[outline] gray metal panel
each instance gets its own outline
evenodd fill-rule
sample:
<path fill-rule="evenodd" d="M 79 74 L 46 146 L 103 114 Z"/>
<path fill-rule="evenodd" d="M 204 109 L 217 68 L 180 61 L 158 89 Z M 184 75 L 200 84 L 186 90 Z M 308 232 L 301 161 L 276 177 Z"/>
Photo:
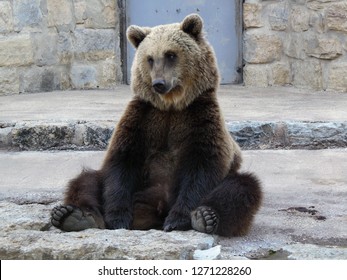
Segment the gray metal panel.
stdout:
<path fill-rule="evenodd" d="M 240 38 L 241 34 L 240 13 L 241 12 L 239 0 L 213 0 L 215 1 L 199 0 L 190 1 L 184 0 L 168 0 L 164 1 L 154 0 L 130 0 L 126 2 L 127 26 L 134 24 L 141 26 L 151 26 L 182 21 L 185 16 L 191 13 L 197 13 L 203 16 L 207 38 L 214 48 L 217 57 L 218 65 L 220 71 L 222 84 L 237 83 L 241 82 L 241 75 L 238 70 L 241 66 Z M 134 48 L 128 43 L 127 50 L 127 80 L 130 81 L 130 70 L 134 55 Z"/>

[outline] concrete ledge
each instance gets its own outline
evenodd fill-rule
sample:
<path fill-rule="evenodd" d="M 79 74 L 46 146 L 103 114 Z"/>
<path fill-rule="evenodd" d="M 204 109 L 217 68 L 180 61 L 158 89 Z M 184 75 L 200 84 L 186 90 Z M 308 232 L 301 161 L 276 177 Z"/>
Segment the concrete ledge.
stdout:
<path fill-rule="evenodd" d="M 21 150 L 48 150 L 89 149 L 100 150 L 105 149 L 114 129 L 114 123 L 105 121 L 97 123 L 83 121 L 64 122 L 48 123 L 38 122 L 10 123 L 0 125 L 0 148 L 4 149 Z"/>
<path fill-rule="evenodd" d="M 240 144 L 243 149 L 314 149 L 346 147 L 347 143 L 346 131 L 347 123 L 347 94 L 301 90 L 289 87 L 253 88 L 238 86 L 221 86 L 218 92 L 218 99 L 229 130 Z M 26 150 L 75 149 L 91 149 L 102 150 L 106 148 L 109 139 L 116 124 L 119 120 L 132 96 L 130 86 L 121 85 L 112 90 L 73 91 L 4 96 L 0 96 L 0 149 Z"/>
<path fill-rule="evenodd" d="M 347 146 L 347 121 L 319 122 L 281 121 L 277 122 L 261 121 L 238 121 L 236 122 L 227 122 L 227 126 L 230 132 L 243 149 L 311 149 L 342 148 Z M 102 150 L 106 148 L 116 123 L 112 121 L 78 121 L 47 123 L 40 121 L 37 122 L 0 123 L 0 148 L 4 149 L 19 150 Z"/>
<path fill-rule="evenodd" d="M 243 149 L 315 149 L 338 148 L 343 148 L 347 146 L 347 122 L 309 122 L 291 121 L 269 122 L 244 121 L 242 122 L 228 122 L 227 125 L 230 132 Z"/>

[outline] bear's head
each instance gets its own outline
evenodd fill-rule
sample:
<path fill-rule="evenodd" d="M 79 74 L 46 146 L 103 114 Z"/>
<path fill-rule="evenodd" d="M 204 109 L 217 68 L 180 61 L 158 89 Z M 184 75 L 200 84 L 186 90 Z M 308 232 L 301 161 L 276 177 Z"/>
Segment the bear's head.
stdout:
<path fill-rule="evenodd" d="M 127 38 L 136 49 L 135 57 L 133 63 L 131 72 L 132 76 L 131 81 L 132 88 L 135 94 L 147 101 L 151 102 L 154 106 L 162 110 L 174 109 L 181 110 L 189 105 L 196 97 L 205 92 L 217 89 L 219 82 L 219 76 L 214 51 L 204 37 L 203 28 L 203 22 L 200 16 L 196 14 L 190 14 L 180 23 L 162 25 L 151 28 L 132 25 L 127 30 Z"/>

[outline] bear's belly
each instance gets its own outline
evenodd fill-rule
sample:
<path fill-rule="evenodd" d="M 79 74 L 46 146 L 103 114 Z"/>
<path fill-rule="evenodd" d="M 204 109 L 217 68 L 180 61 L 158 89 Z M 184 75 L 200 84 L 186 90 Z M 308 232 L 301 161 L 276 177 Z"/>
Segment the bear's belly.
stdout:
<path fill-rule="evenodd" d="M 174 174 L 175 174 L 175 170 L 177 165 L 177 151 L 157 151 L 150 154 L 146 161 L 145 165 L 146 183 L 147 187 L 151 188 L 153 187 L 161 189 L 166 201 L 167 201 L 170 194 L 170 191 L 172 187 Z"/>
<path fill-rule="evenodd" d="M 155 151 L 150 154 L 145 163 L 144 170 L 145 189 L 135 193 L 134 200 L 134 219 L 132 228 L 141 230 L 153 228 L 160 228 L 169 211 L 169 203 L 172 192 L 173 179 L 175 171 L 177 158 L 175 152 L 169 151 Z"/>

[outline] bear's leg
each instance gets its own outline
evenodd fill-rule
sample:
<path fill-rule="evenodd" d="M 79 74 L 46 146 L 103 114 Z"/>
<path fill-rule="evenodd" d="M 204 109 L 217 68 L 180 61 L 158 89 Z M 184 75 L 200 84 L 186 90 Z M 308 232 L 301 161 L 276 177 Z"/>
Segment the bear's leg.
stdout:
<path fill-rule="evenodd" d="M 247 173 L 230 173 L 221 183 L 218 187 L 211 192 L 191 214 L 192 226 L 197 231 L 208 233 L 215 233 L 224 236 L 239 236 L 247 233 L 253 220 L 254 214 L 256 213 L 260 206 L 262 198 L 262 194 L 259 181 L 257 179 L 254 175 Z"/>
<path fill-rule="evenodd" d="M 131 229 L 138 230 L 161 229 L 163 225 L 164 221 L 164 216 L 162 216 L 160 208 L 161 208 L 161 202 L 159 202 L 157 207 L 154 207 L 154 206 L 150 204 L 140 203 L 135 203 L 134 205 L 133 216 L 133 221 Z"/>
<path fill-rule="evenodd" d="M 163 191 L 161 189 L 161 185 L 150 188 L 144 191 L 137 192 L 134 196 L 134 204 L 132 229 L 139 230 L 162 229 L 163 224 L 168 212 L 167 206 L 167 202 L 165 199 Z"/>
<path fill-rule="evenodd" d="M 61 205 L 54 208 L 51 213 L 51 222 L 53 226 L 65 231 L 78 231 L 90 228 L 105 228 L 105 226 L 102 214 L 101 200 L 103 187 L 102 178 L 98 171 L 87 170 L 89 171 L 84 171 L 76 178 L 69 183 L 65 196 L 64 205 Z"/>

